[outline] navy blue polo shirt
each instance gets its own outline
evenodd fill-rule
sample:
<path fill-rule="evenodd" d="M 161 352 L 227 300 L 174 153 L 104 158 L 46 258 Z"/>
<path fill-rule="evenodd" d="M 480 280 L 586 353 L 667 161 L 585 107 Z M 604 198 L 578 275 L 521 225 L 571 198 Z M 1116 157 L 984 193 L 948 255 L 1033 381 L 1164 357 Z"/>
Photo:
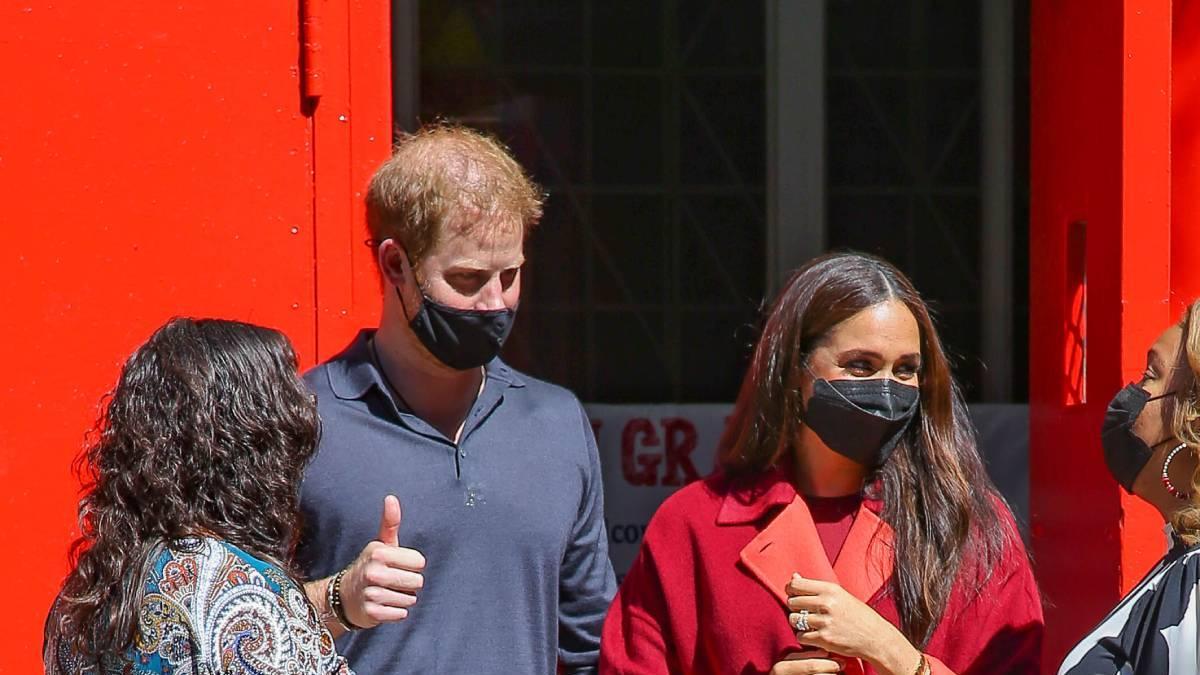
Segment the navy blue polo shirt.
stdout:
<path fill-rule="evenodd" d="M 591 670 L 596 664 L 603 619 L 616 589 L 607 550 L 599 458 L 590 424 L 577 398 L 567 390 L 518 373 L 497 359 L 487 366 L 485 387 L 467 416 L 458 446 L 395 399 L 374 363 L 368 341 L 373 331 L 362 331 L 345 351 L 304 375 L 317 397 L 322 424 L 321 445 L 304 478 L 301 497 L 305 526 L 298 557 L 302 571 L 314 579 L 330 575 L 350 563 L 377 534 L 384 496 L 395 493 L 403 504 L 399 544 L 420 550 L 427 559 L 424 587 L 407 620 L 349 634 L 338 641 L 339 650 L 358 673 L 541 673 L 552 674 L 561 662 L 569 672 Z"/>

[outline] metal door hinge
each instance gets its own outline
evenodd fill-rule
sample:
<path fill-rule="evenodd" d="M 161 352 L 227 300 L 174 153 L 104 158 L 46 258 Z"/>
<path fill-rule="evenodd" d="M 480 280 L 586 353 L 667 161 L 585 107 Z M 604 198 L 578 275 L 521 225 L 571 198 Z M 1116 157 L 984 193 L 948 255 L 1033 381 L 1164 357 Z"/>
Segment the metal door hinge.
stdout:
<path fill-rule="evenodd" d="M 324 64 L 322 39 L 323 35 L 323 7 L 325 0 L 301 0 L 301 34 L 302 52 L 301 57 L 302 93 L 311 105 L 323 95 L 324 81 Z"/>

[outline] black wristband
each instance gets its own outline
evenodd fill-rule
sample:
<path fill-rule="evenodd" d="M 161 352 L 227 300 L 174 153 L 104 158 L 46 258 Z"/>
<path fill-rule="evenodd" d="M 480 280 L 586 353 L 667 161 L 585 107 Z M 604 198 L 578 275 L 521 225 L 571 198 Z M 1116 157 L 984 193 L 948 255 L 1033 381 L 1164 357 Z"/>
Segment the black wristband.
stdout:
<path fill-rule="evenodd" d="M 333 578 L 330 583 L 330 590 L 328 596 L 330 607 L 335 618 L 344 630 L 349 631 L 359 630 L 360 628 L 351 622 L 346 615 L 341 593 L 341 580 L 349 568 L 345 568 L 338 572 Z"/>

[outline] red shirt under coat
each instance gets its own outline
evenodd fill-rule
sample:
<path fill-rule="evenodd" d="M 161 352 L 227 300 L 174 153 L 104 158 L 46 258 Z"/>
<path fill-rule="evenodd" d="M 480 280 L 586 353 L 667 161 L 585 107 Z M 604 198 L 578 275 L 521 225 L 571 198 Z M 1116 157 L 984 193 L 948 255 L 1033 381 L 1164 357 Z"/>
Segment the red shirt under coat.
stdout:
<path fill-rule="evenodd" d="M 733 483 L 719 473 L 676 492 L 659 508 L 648 527 L 638 556 L 623 582 L 606 619 L 601 642 L 600 672 L 613 675 L 704 674 L 763 674 L 786 655 L 800 649 L 787 618 L 785 587 L 794 570 L 805 577 L 836 582 L 898 626 L 898 611 L 889 591 L 892 531 L 877 515 L 883 504 L 865 499 L 836 561 L 829 561 L 803 499 L 779 470 L 752 481 Z M 979 593 L 979 580 L 987 576 L 983 566 L 968 558 L 962 564 L 944 614 L 924 651 L 937 675 L 1039 673 L 1043 618 L 1040 596 L 1009 509 L 996 500 L 1010 541 Z M 854 661 L 846 672 L 875 673 L 871 667 Z"/>

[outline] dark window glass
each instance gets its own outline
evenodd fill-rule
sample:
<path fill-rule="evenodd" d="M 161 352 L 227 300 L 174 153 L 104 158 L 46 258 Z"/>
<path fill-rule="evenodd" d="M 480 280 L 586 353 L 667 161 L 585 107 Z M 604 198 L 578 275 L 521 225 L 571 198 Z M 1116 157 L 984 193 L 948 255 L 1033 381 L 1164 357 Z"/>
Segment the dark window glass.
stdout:
<path fill-rule="evenodd" d="M 827 156 L 827 235 L 831 247 L 865 250 L 888 258 L 908 274 L 932 305 L 944 342 L 954 358 L 957 374 L 970 400 L 978 399 L 985 367 L 980 358 L 982 343 L 981 257 L 980 168 L 981 155 L 980 100 L 980 3 L 893 2 L 889 0 L 828 0 L 827 6 Z M 1015 10 L 1014 139 L 1013 400 L 1027 399 L 1028 189 L 1028 128 L 1024 113 L 1028 100 L 1028 2 L 1018 2 Z"/>
<path fill-rule="evenodd" d="M 601 402 L 729 401 L 734 398 L 749 352 L 765 280 L 765 16 L 763 3 L 714 0 L 448 0 L 420 3 L 420 119 L 450 119 L 486 129 L 503 140 L 549 194 L 544 220 L 529 241 L 520 316 L 504 356 L 518 368 L 572 388 L 585 400 Z"/>

